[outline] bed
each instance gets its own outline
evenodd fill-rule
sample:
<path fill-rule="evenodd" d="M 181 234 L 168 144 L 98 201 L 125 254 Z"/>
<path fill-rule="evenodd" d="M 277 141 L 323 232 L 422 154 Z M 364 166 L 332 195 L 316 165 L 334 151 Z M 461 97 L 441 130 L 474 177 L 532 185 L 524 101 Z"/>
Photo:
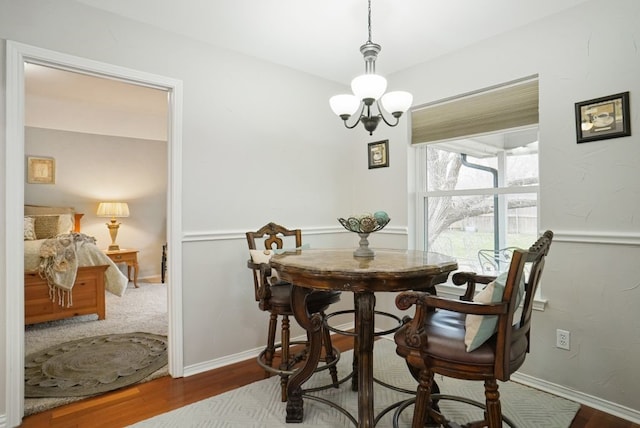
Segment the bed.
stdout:
<path fill-rule="evenodd" d="M 73 232 L 80 232 L 80 221 L 82 214 L 75 213 L 73 208 L 25 205 L 24 276 L 25 300 L 25 325 L 68 318 L 80 315 L 97 314 L 99 319 L 106 319 L 105 292 L 107 291 L 119 296 L 123 296 L 129 280 L 108 257 L 89 239 L 76 249 L 77 269 L 72 287 L 64 299 L 60 297 L 60 293 L 51 293 L 48 280 L 40 276 L 39 269 L 42 259 L 40 255 L 41 248 L 47 240 Z"/>

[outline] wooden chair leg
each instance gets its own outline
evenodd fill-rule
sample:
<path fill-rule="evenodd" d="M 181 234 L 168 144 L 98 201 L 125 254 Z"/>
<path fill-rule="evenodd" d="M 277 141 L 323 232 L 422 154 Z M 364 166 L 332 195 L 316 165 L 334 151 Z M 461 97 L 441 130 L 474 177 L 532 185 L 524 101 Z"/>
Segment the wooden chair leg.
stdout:
<path fill-rule="evenodd" d="M 277 315 L 271 312 L 269 322 L 267 342 L 266 350 L 264 356 L 266 366 L 272 366 L 275 352 L 275 338 L 277 323 Z M 265 378 L 270 377 L 271 374 L 267 371 L 265 373 Z"/>
<path fill-rule="evenodd" d="M 489 428 L 502 428 L 502 416 L 501 411 L 500 396 L 497 383 L 495 379 L 486 379 L 485 384 L 486 412 L 485 415 Z"/>
<path fill-rule="evenodd" d="M 433 382 L 433 374 L 427 370 L 421 370 L 418 376 L 418 384 L 412 424 L 412 428 L 423 428 L 428 417 L 431 398 L 431 386 Z"/>
<path fill-rule="evenodd" d="M 281 359 L 280 370 L 290 370 L 290 357 L 289 353 L 290 341 L 290 324 L 288 315 L 284 315 L 281 324 Z M 281 401 L 286 403 L 287 399 L 287 386 L 289 375 L 281 375 L 281 390 L 282 394 Z"/>

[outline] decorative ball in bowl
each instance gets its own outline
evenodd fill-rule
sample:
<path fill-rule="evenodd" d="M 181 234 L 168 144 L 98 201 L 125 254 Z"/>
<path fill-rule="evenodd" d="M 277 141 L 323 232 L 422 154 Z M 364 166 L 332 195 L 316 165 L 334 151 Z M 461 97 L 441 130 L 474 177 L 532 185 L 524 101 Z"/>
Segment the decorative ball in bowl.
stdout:
<path fill-rule="evenodd" d="M 369 244 L 368 239 L 367 240 L 369 234 L 380 230 L 386 226 L 389 223 L 390 219 L 386 212 L 382 211 L 379 211 L 374 214 L 369 214 L 369 213 L 357 216 L 351 216 L 346 219 L 342 218 L 338 218 L 338 220 L 343 227 L 349 231 L 359 234 L 360 238 L 359 248 L 354 252 L 354 256 L 359 257 L 374 257 L 374 252 L 368 248 Z"/>
<path fill-rule="evenodd" d="M 379 211 L 374 214 L 366 214 L 358 216 L 351 216 L 346 219 L 342 218 L 338 218 L 338 220 L 342 225 L 346 229 L 352 232 L 359 233 L 371 233 L 382 229 L 389 223 L 390 219 L 385 211 Z"/>

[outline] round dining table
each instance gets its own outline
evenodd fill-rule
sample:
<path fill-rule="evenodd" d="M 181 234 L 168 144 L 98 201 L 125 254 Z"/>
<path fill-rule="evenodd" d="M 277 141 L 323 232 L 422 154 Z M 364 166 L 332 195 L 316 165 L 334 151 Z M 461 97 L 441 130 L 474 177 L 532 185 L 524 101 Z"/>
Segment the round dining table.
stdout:
<path fill-rule="evenodd" d="M 436 253 L 413 250 L 376 249 L 372 257 L 355 257 L 353 249 L 299 249 L 275 255 L 270 260 L 271 267 L 276 270 L 281 278 L 292 283 L 292 309 L 297 322 L 307 331 L 309 339 L 309 353 L 304 365 L 291 376 L 288 383 L 287 422 L 303 422 L 303 406 L 302 385 L 310 378 L 318 364 L 321 356 L 323 318 L 321 314 L 309 314 L 306 309 L 306 297 L 315 290 L 337 290 L 354 293 L 354 364 L 356 371 L 358 398 L 357 427 L 362 428 L 372 428 L 375 424 L 373 386 L 373 357 L 375 305 L 375 292 L 397 292 L 409 290 L 431 290 L 437 284 L 445 282 L 451 272 L 457 269 L 457 261 L 451 257 Z"/>

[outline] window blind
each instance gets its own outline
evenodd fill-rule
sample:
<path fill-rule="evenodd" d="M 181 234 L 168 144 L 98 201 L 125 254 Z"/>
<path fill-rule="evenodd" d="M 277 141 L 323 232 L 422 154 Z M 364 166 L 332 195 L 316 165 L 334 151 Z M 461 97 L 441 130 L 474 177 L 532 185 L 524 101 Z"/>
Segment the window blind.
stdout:
<path fill-rule="evenodd" d="M 427 143 L 446 140 L 492 132 L 503 129 L 507 129 L 530 125 L 538 123 L 538 79 L 501 87 L 461 97 L 416 109 L 412 111 L 412 144 Z"/>

